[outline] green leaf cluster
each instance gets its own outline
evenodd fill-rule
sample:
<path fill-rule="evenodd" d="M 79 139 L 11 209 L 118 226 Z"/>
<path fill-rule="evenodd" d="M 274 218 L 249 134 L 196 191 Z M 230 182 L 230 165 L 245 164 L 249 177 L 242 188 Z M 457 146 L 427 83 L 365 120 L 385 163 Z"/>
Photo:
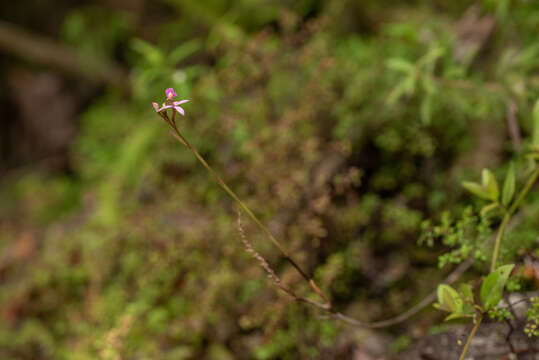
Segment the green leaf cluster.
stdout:
<path fill-rule="evenodd" d="M 458 292 L 448 284 L 440 284 L 437 289 L 437 296 L 438 302 L 434 304 L 434 307 L 450 314 L 444 319 L 447 321 L 462 318 L 470 318 L 474 316 L 475 312 L 473 294 L 471 285 L 467 284 L 461 284 Z"/>

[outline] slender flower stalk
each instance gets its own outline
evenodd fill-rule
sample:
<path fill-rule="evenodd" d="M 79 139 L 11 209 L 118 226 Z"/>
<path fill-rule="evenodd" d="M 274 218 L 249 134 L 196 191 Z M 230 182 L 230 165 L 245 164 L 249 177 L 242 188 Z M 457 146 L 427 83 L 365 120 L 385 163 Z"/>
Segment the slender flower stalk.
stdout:
<path fill-rule="evenodd" d="M 332 309 L 331 303 L 328 297 L 324 294 L 311 277 L 307 275 L 305 271 L 291 258 L 286 250 L 277 240 L 270 231 L 249 208 L 229 187 L 218 175 L 207 162 L 187 140 L 181 133 L 178 128 L 175 121 L 175 113 L 177 112 L 184 116 L 184 110 L 178 106 L 189 100 L 172 101 L 177 95 L 173 88 L 168 88 L 165 93 L 167 99 L 161 108 L 156 102 L 152 103 L 155 110 L 171 127 L 173 131 L 172 135 L 189 149 L 199 161 L 208 171 L 221 188 L 226 191 L 257 225 L 268 237 L 273 244 L 278 248 L 282 255 L 298 272 L 309 284 L 315 293 L 317 293 L 325 302 L 324 308 L 328 309 Z M 168 117 L 167 110 L 172 108 L 177 110 L 172 112 L 172 118 Z"/>

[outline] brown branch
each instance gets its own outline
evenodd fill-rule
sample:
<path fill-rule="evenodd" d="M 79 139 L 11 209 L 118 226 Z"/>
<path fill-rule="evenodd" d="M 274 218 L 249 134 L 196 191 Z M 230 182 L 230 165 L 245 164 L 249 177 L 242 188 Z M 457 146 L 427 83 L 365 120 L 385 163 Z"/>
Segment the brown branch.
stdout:
<path fill-rule="evenodd" d="M 57 43 L 51 39 L 46 37 L 31 33 L 12 24 L 0 20 L 0 51 L 14 55 L 23 59 L 28 62 L 54 68 L 58 70 L 77 77 L 81 77 L 91 82 L 98 83 L 111 83 L 123 87 L 127 87 L 127 75 L 124 70 L 117 65 L 98 58 L 86 55 L 80 55 L 73 49 Z"/>
<path fill-rule="evenodd" d="M 371 328 L 380 328 L 392 326 L 405 321 L 422 310 L 434 301 L 437 295 L 437 289 L 435 289 L 426 297 L 422 301 L 403 313 L 395 317 L 380 321 L 369 323 L 363 323 L 341 313 L 336 313 L 332 316 L 334 317 L 355 326 Z M 462 263 L 452 272 L 448 276 L 442 283 L 451 284 L 460 278 L 460 276 L 470 268 L 473 263 L 473 258 L 469 258 Z"/>
<path fill-rule="evenodd" d="M 453 79 L 447 78 L 433 77 L 434 82 L 442 86 L 445 86 L 463 90 L 482 91 L 486 91 L 499 94 L 505 94 L 506 90 L 503 86 L 498 83 L 494 82 L 474 82 L 469 80 L 463 79 Z"/>

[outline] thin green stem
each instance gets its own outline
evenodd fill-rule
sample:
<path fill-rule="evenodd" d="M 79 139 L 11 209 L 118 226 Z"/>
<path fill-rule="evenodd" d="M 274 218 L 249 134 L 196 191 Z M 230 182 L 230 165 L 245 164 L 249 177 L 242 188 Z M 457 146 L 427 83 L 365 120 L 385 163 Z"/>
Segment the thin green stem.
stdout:
<path fill-rule="evenodd" d="M 471 332 L 468 337 L 463 349 L 459 358 L 459 360 L 464 360 L 467 353 L 472 340 L 476 333 L 482 320 L 483 315 L 480 315 L 473 327 Z"/>
<path fill-rule="evenodd" d="M 495 271 L 496 267 L 497 260 L 499 252 L 500 245 L 505 232 L 505 229 L 511 217 L 511 213 L 507 212 L 503 218 L 502 222 L 500 226 L 495 240 L 495 244 L 491 262 L 490 272 L 491 272 Z"/>
<path fill-rule="evenodd" d="M 496 268 L 497 261 L 502 240 L 504 236 L 507 225 L 510 220 L 512 215 L 518 208 L 525 197 L 539 177 L 539 167 L 532 174 L 521 191 L 516 199 L 513 203 L 511 207 L 507 210 L 503 218 L 500 226 L 495 240 L 495 244 L 490 267 L 490 272 L 493 272 Z"/>
<path fill-rule="evenodd" d="M 279 250 L 283 256 L 300 274 L 309 284 L 314 291 L 326 302 L 328 309 L 331 309 L 331 304 L 328 297 L 323 293 L 311 277 L 308 276 L 301 268 L 288 254 L 284 247 L 280 244 L 269 230 L 248 207 L 228 186 L 217 174 L 206 161 L 186 139 L 180 132 L 174 122 L 172 126 L 174 131 L 173 135 L 191 151 L 199 161 L 208 171 L 214 179 L 236 202 L 247 214 L 268 237 Z"/>
<path fill-rule="evenodd" d="M 539 177 L 539 166 L 532 174 L 528 180 L 525 186 L 522 190 L 517 198 L 510 208 L 509 211 L 510 214 L 513 214 L 516 210 L 524 198 L 530 190 Z"/>

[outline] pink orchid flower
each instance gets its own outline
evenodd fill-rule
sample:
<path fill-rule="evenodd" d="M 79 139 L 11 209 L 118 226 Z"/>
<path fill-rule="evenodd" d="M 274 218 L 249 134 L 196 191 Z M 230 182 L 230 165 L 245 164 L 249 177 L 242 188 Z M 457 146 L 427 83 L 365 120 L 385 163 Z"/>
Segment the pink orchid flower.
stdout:
<path fill-rule="evenodd" d="M 177 95 L 173 88 L 167 88 L 165 92 L 166 98 L 167 98 L 166 102 L 162 104 L 162 107 L 159 107 L 158 103 L 154 102 L 152 102 L 153 108 L 154 106 L 155 111 L 159 113 L 168 109 L 174 108 L 176 111 L 182 115 L 185 115 L 184 109 L 178 105 L 180 105 L 188 102 L 189 100 L 172 101 L 173 98 L 177 96 Z"/>
<path fill-rule="evenodd" d="M 177 95 L 173 88 L 167 88 L 165 92 L 166 97 L 169 101 L 170 100 L 177 96 Z"/>

